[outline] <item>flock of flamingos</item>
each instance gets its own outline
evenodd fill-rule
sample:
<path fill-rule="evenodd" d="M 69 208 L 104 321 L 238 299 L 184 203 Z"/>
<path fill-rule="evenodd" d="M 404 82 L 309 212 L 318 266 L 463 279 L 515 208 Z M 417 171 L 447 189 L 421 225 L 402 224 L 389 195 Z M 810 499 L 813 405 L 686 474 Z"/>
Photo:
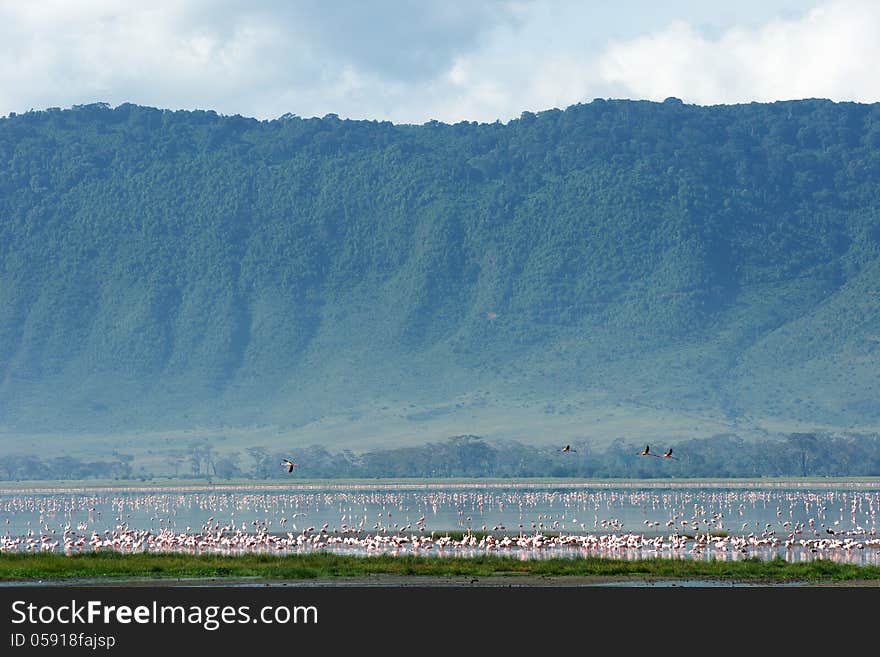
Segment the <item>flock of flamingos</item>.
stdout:
<path fill-rule="evenodd" d="M 790 561 L 821 558 L 861 564 L 880 565 L 880 537 L 876 534 L 880 495 L 878 487 L 855 482 L 847 487 L 799 484 L 776 489 L 759 485 L 654 484 L 578 484 L 565 488 L 519 484 L 398 484 L 367 486 L 282 486 L 232 490 L 205 489 L 49 491 L 41 493 L 0 492 L 0 516 L 6 523 L 0 539 L 0 552 L 60 552 L 71 554 L 88 551 L 219 553 L 296 553 L 328 551 L 356 554 L 407 554 L 469 556 L 498 552 L 528 559 L 556 556 L 602 556 L 614 558 L 664 557 L 706 559 L 772 558 L 779 555 Z M 661 456 L 646 448 L 640 455 L 674 459 L 671 448 Z M 281 464 L 291 474 L 299 464 L 287 458 Z"/>

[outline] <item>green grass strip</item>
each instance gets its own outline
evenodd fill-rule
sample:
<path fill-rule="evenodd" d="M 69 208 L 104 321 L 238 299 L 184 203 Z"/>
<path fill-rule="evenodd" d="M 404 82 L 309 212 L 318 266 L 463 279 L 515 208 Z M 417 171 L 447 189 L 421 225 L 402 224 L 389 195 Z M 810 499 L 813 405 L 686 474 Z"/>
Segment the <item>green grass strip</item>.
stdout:
<path fill-rule="evenodd" d="M 838 563 L 827 560 L 790 563 L 781 558 L 766 560 L 751 558 L 735 561 L 676 559 L 619 560 L 595 557 L 522 560 L 514 557 L 489 555 L 469 557 L 415 556 L 350 556 L 325 553 L 280 556 L 276 555 L 194 555 L 174 553 L 152 554 L 127 554 L 104 552 L 72 555 L 0 553 L 0 581 L 125 578 L 259 578 L 269 580 L 296 580 L 377 575 L 422 576 L 465 576 L 482 577 L 511 575 L 545 577 L 573 577 L 581 576 L 701 579 L 765 582 L 880 580 L 880 567 Z"/>

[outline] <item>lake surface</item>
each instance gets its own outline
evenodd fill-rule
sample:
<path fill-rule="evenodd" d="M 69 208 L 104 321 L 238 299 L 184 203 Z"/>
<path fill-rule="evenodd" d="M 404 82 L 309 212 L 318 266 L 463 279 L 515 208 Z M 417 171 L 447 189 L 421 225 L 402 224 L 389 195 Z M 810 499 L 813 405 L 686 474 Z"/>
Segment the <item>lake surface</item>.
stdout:
<path fill-rule="evenodd" d="M 703 559 L 784 558 L 792 562 L 823 558 L 847 563 L 880 565 L 880 538 L 877 534 L 877 515 L 880 510 L 880 483 L 740 483 L 733 480 L 723 483 L 578 483 L 570 486 L 523 484 L 399 484 L 217 488 L 118 490 L 109 488 L 0 492 L 0 551 L 83 552 L 88 550 L 300 553 L 318 550 L 357 554 L 411 554 L 471 556 L 495 552 L 530 559 L 565 556 L 603 556 L 617 558 L 673 557 Z"/>

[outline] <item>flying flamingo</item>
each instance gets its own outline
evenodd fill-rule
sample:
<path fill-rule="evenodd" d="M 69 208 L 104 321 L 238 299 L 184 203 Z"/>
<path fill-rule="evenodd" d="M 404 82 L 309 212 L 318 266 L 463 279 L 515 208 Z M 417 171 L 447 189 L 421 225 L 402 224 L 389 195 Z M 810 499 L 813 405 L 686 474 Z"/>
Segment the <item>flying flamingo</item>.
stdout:
<path fill-rule="evenodd" d="M 566 445 L 561 451 L 564 453 L 572 452 L 576 452 L 577 450 L 571 448 L 570 445 Z"/>
<path fill-rule="evenodd" d="M 283 458 L 281 465 L 286 467 L 288 474 L 292 472 L 294 467 L 299 465 L 290 460 L 285 458 L 284 460 Z"/>
<path fill-rule="evenodd" d="M 663 458 L 678 458 L 673 456 L 673 450 L 674 449 L 670 448 L 663 454 Z"/>

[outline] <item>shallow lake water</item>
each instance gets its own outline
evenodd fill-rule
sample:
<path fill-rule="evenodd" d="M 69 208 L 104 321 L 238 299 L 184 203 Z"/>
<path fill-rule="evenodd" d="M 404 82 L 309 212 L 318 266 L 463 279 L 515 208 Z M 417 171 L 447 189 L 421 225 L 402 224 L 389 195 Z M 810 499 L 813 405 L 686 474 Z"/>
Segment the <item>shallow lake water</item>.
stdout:
<path fill-rule="evenodd" d="M 697 559 L 785 558 L 793 562 L 821 558 L 856 564 L 880 564 L 880 538 L 877 534 L 877 514 L 880 509 L 880 484 L 848 483 L 741 484 L 733 481 L 719 484 L 581 483 L 569 485 L 501 484 L 393 484 L 234 488 L 115 490 L 111 488 L 0 492 L 0 551 L 51 551 L 72 553 L 91 550 L 303 553 L 317 550 L 356 554 L 412 554 L 472 556 L 488 553 L 507 554 L 521 558 L 600 556 L 619 558 L 674 557 Z"/>

